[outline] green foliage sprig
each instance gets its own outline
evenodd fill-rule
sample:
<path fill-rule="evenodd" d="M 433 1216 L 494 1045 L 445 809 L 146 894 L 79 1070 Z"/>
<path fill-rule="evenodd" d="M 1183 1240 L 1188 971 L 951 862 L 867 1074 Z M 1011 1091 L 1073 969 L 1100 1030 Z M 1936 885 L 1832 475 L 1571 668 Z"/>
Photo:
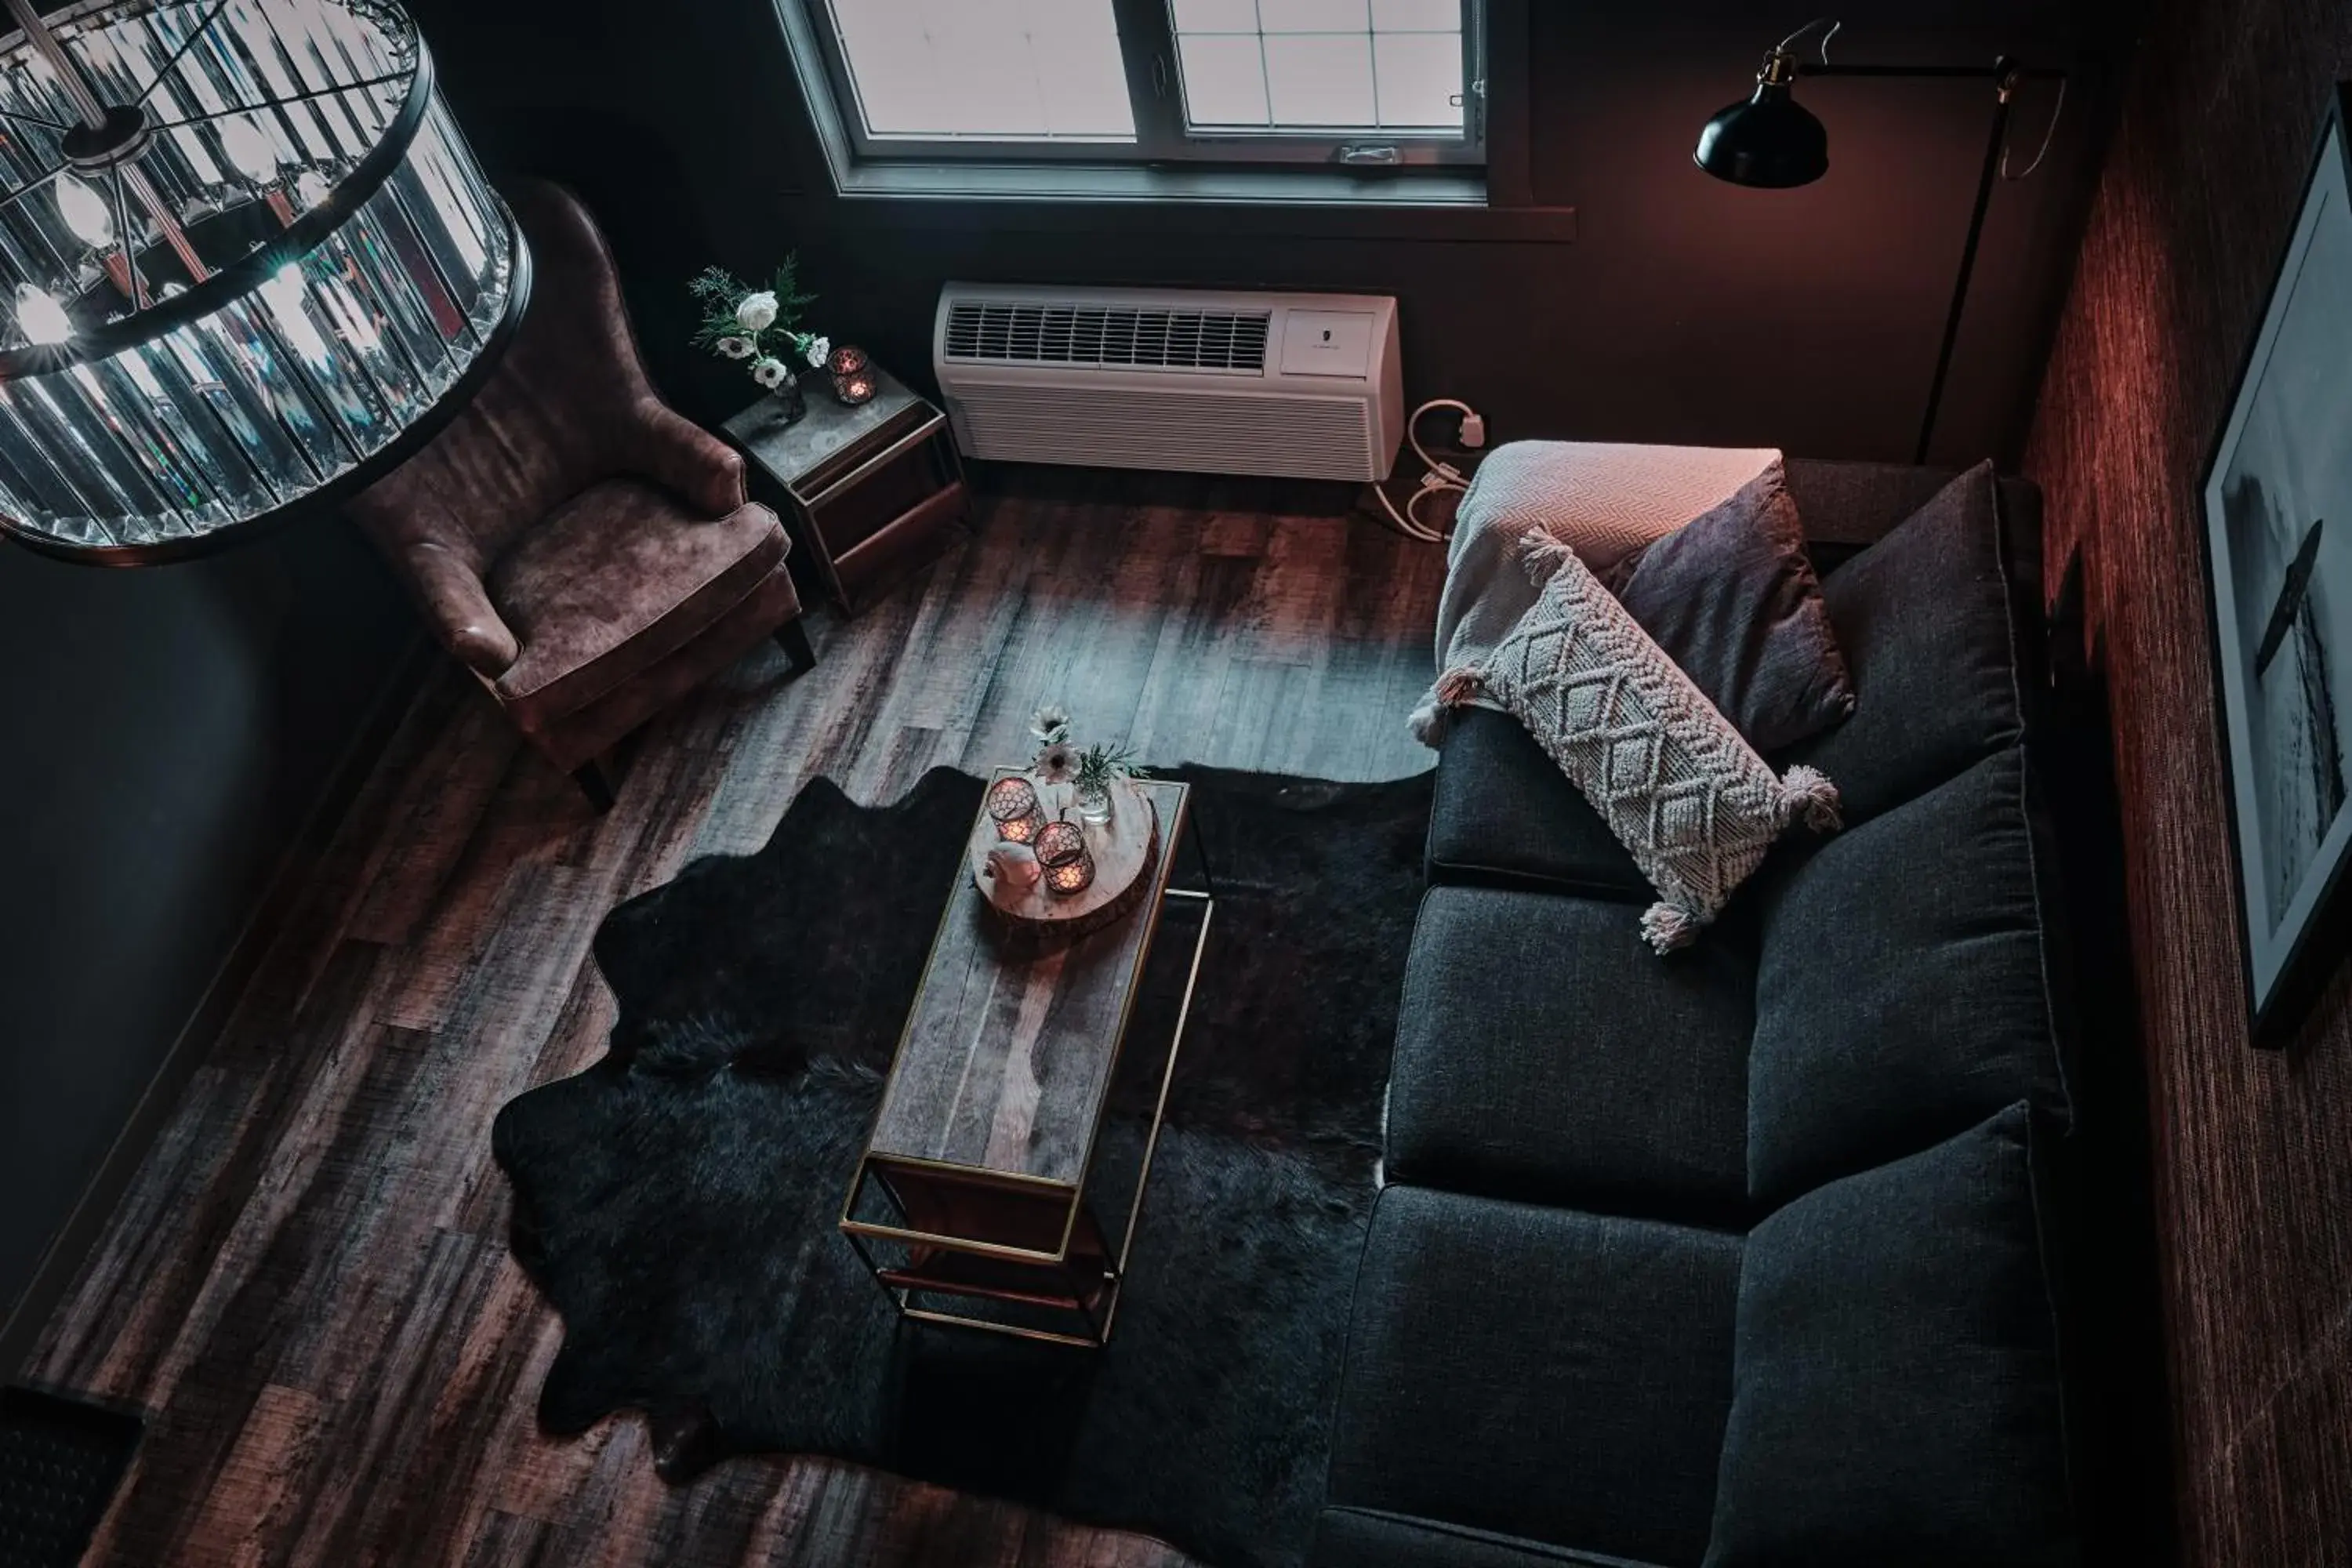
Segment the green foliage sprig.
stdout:
<path fill-rule="evenodd" d="M 724 268 L 709 267 L 688 282 L 688 291 L 702 310 L 702 319 L 691 340 L 692 345 L 742 363 L 762 386 L 773 389 L 790 378 L 792 362 L 820 365 L 831 350 L 828 339 L 800 330 L 802 310 L 816 299 L 798 287 L 796 256 L 788 256 L 775 271 L 766 289 L 751 288 Z"/>

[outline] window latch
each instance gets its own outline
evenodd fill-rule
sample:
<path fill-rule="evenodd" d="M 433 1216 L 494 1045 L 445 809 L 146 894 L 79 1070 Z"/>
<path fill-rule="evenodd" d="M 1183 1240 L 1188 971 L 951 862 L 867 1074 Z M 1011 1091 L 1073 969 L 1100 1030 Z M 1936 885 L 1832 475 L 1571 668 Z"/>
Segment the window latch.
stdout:
<path fill-rule="evenodd" d="M 1403 161 L 1399 148 L 1393 144 L 1362 143 L 1340 144 L 1337 151 L 1337 160 L 1341 165 L 1380 167 L 1401 165 Z"/>

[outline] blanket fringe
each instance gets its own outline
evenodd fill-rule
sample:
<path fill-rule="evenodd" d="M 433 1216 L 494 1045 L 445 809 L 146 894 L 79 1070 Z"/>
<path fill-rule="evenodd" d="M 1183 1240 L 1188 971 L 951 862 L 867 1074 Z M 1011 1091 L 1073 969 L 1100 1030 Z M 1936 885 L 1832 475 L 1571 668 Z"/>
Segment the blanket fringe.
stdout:
<path fill-rule="evenodd" d="M 1446 671 L 1437 679 L 1433 691 L 1441 708 L 1462 707 L 1475 699 L 1484 684 L 1482 675 L 1474 666 L 1459 666 Z"/>
<path fill-rule="evenodd" d="M 1801 817 L 1807 826 L 1819 834 L 1838 831 L 1842 826 L 1839 793 L 1834 784 L 1819 770 L 1801 763 L 1789 769 L 1780 780 L 1776 812 L 1780 826 Z"/>

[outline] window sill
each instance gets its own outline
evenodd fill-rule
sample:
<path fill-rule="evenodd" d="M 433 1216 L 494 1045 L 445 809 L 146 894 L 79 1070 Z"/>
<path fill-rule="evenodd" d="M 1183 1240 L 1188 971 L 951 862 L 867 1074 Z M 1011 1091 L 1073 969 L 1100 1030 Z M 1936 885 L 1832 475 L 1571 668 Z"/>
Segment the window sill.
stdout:
<path fill-rule="evenodd" d="M 1484 173 L 1423 173 L 1371 177 L 1329 169 L 1219 169 L 1134 165 L 856 162 L 841 172 L 835 182 L 841 218 L 860 226 L 892 228 L 983 227 L 1009 231 L 1198 233 L 1511 243 L 1566 244 L 1576 237 L 1575 208 L 1492 205 Z"/>

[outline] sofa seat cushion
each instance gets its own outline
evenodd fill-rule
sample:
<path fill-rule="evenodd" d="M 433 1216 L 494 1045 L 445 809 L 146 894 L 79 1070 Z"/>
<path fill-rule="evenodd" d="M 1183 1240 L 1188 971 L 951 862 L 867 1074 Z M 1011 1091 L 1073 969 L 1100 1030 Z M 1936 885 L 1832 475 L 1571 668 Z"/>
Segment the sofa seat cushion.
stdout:
<path fill-rule="evenodd" d="M 1318 1518 L 1308 1560 L 1311 1568 L 1654 1568 L 1626 1559 L 1590 1553 L 1424 1520 L 1417 1520 L 1369 1510 L 1327 1508 Z"/>
<path fill-rule="evenodd" d="M 601 696 L 659 661 L 717 621 L 763 583 L 784 557 L 787 541 L 776 516 L 762 505 L 747 505 L 715 521 L 695 518 L 666 491 L 631 479 L 592 485 L 528 531 L 495 563 L 487 582 L 493 602 L 521 641 L 520 657 L 496 680 L 496 692 L 523 729 L 534 731 Z"/>
<path fill-rule="evenodd" d="M 1838 784 L 1846 823 L 1859 823 L 1952 777 L 1980 758 L 2018 740 L 2024 725 L 2019 627 L 2024 577 L 2012 571 L 2004 541 L 1993 470 L 1987 463 L 1956 478 L 1899 527 L 1823 579 L 1822 595 L 1855 690 L 1856 709 L 1845 723 L 1790 750 L 1788 759 L 1812 763 Z"/>
<path fill-rule="evenodd" d="M 1441 750 L 1427 848 L 1427 872 L 1432 882 L 1469 881 L 1553 887 L 1600 898 L 1645 903 L 1655 896 L 1631 856 L 1587 800 L 1517 719 L 1501 711 L 1469 707 L 1455 711 Z"/>
<path fill-rule="evenodd" d="M 1561 894 L 1443 886 L 1425 895 L 1406 973 L 1390 1092 L 1386 1160 L 1394 1179 L 1497 1196 L 1696 1223 L 1737 1226 L 1746 1213 L 1747 1049 L 1752 1026 L 1753 960 L 1737 941 L 1708 941 L 1664 963 L 1648 951 L 1622 906 Z"/>
<path fill-rule="evenodd" d="M 2048 983 L 2025 751 L 2013 746 L 1983 760 L 1942 786 L 1822 843 L 1807 858 L 1777 865 L 1762 889 L 1755 1030 L 1749 1055 L 1748 1152 L 1750 1197 L 1771 1207 L 1824 1181 L 1930 1146 L 2020 1098 L 2053 1110 L 2065 1102 Z"/>
<path fill-rule="evenodd" d="M 1742 1238 L 1735 1235 L 1396 1185 L 1380 1195 L 1359 1277 L 1330 1468 L 1330 1501 L 1639 1561 L 1691 1564 L 1706 1548 L 1731 1374 L 1732 1335 Z"/>
<path fill-rule="evenodd" d="M 2037 1220 L 2030 1113 L 2021 1102 L 1930 1150 L 1822 1187 L 1765 1220 L 1748 1237 L 1738 1293 L 1736 1386 L 1706 1568 L 1874 1568 L 1892 1563 L 1913 1568 L 2012 1568 L 2072 1562 L 2057 1346 Z"/>

